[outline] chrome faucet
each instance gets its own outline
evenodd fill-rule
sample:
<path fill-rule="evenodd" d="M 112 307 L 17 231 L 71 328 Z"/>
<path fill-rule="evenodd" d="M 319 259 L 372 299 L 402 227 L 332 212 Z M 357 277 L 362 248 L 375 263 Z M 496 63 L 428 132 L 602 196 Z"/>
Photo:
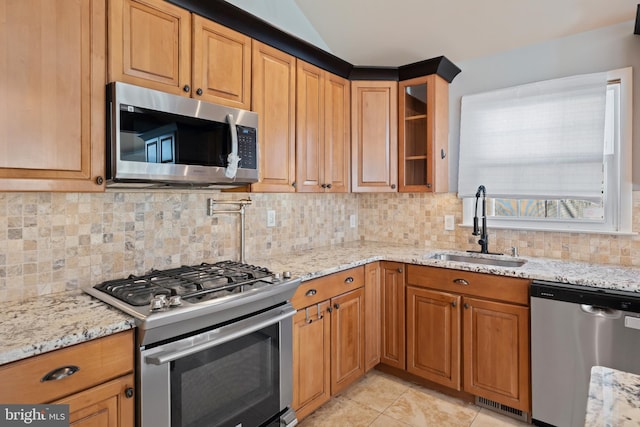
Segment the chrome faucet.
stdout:
<path fill-rule="evenodd" d="M 482 185 L 480 185 L 476 193 L 475 209 L 474 214 L 474 221 L 473 236 L 480 236 L 478 243 L 481 248 L 480 253 L 487 254 L 489 253 L 488 249 L 489 239 L 487 229 L 486 199 L 486 188 Z M 479 220 L 477 212 L 478 208 L 478 201 L 482 195 L 482 230 L 480 231 L 478 222 Z"/>

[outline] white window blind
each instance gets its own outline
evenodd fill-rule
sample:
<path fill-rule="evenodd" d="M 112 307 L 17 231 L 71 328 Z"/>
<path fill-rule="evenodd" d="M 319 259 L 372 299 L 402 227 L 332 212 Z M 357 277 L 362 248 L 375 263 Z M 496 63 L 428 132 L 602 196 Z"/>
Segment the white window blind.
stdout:
<path fill-rule="evenodd" d="M 459 166 L 459 198 L 474 197 L 479 185 L 484 185 L 490 197 L 513 198 L 602 200 L 607 73 L 596 73 L 540 82 L 462 97 L 461 105 L 460 153 Z"/>

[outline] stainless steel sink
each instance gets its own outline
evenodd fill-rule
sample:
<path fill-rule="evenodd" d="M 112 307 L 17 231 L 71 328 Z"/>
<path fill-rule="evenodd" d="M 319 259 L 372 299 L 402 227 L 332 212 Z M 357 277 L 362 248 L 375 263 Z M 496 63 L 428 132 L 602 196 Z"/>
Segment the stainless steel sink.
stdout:
<path fill-rule="evenodd" d="M 486 257 L 481 255 L 462 255 L 447 253 L 437 253 L 429 258 L 438 260 L 470 263 L 503 267 L 521 267 L 528 261 L 521 259 L 503 259 L 490 257 Z"/>

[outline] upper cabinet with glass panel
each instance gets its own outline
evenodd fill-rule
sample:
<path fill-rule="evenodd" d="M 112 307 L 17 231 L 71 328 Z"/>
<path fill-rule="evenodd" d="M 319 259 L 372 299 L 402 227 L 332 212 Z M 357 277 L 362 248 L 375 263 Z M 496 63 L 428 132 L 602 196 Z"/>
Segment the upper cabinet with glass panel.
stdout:
<path fill-rule="evenodd" d="M 399 192 L 448 192 L 448 82 L 435 74 L 399 82 Z"/>

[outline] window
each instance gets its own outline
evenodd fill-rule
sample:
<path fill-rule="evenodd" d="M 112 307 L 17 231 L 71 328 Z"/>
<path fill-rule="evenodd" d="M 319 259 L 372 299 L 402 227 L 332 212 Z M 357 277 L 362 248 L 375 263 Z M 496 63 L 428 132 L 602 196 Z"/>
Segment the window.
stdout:
<path fill-rule="evenodd" d="M 631 125 L 632 69 L 626 68 L 609 72 L 548 81 L 464 97 L 462 101 L 459 181 L 459 197 L 463 198 L 463 225 L 471 225 L 474 214 L 476 189 L 480 184 L 487 188 L 487 210 L 489 227 L 582 232 L 631 233 Z"/>

